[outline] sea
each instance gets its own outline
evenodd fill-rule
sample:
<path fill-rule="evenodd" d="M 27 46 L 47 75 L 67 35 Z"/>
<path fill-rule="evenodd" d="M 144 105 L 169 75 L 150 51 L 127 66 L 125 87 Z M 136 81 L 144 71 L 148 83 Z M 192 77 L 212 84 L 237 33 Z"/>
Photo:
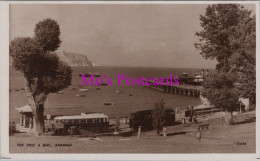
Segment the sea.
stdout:
<path fill-rule="evenodd" d="M 179 68 L 166 68 L 144 67 L 123 67 L 101 66 L 96 67 L 72 67 L 73 71 L 72 76 L 72 85 L 65 89 L 59 93 L 52 93 L 48 95 L 48 99 L 45 102 L 46 115 L 50 111 L 57 115 L 63 115 L 76 114 L 82 112 L 103 112 L 112 118 L 129 116 L 132 113 L 141 110 L 152 109 L 155 103 L 163 99 L 165 103 L 165 107 L 174 109 L 177 106 L 183 109 L 190 105 L 197 105 L 201 104 L 201 100 L 197 97 L 186 96 L 175 94 L 165 93 L 140 85 L 138 86 L 134 85 L 130 86 L 126 84 L 126 80 L 122 82 L 121 86 L 118 85 L 118 75 L 121 74 L 128 78 L 142 78 L 140 77 L 151 78 L 169 78 L 171 74 L 174 76 L 178 76 L 183 72 L 190 74 L 203 71 L 201 69 Z M 23 74 L 10 66 L 9 81 L 9 121 L 19 121 L 19 114 L 15 108 L 24 106 L 29 103 L 27 101 L 26 92 L 21 88 L 24 88 L 24 81 Z M 85 85 L 81 87 L 82 79 L 79 75 L 88 72 L 100 74 L 100 78 L 102 78 L 104 82 L 108 82 L 104 79 L 104 75 L 112 79 L 112 86 Z M 79 90 L 84 88 L 89 90 L 85 92 L 79 92 Z M 83 97 L 76 97 L 78 93 Z M 110 105 L 105 105 L 104 102 L 112 104 Z"/>

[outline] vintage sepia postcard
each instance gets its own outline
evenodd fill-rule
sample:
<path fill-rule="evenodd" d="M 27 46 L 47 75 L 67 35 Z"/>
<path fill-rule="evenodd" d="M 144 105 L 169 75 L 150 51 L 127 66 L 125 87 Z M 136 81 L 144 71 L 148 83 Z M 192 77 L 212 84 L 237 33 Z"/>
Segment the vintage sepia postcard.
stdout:
<path fill-rule="evenodd" d="M 259 82 L 259 59 L 257 55 L 259 51 L 259 1 L 253 1 L 120 1 L 36 1 L 20 2 L 0 2 L 1 44 L 1 159 L 34 159 L 127 160 L 260 160 L 259 137 L 259 96 L 257 86 Z"/>

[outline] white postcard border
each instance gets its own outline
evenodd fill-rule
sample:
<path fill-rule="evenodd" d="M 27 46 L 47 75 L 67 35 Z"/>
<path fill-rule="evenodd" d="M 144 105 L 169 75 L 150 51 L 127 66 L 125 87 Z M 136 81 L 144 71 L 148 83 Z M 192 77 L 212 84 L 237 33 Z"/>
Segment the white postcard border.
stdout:
<path fill-rule="evenodd" d="M 228 3 L 251 4 L 256 4 L 256 33 L 257 37 L 256 58 L 256 71 L 257 75 L 256 92 L 256 106 L 256 115 L 259 116 L 259 105 L 260 97 L 259 93 L 260 75 L 259 41 L 259 1 L 108 1 L 53 1 L 19 1 L 7 2 L 0 2 L 0 24 L 1 22 L 0 31 L 0 40 L 1 56 L 0 63 L 1 67 L 0 69 L 1 73 L 0 86 L 1 124 L 1 159 L 9 158 L 18 160 L 25 159 L 32 159 L 36 160 L 40 159 L 57 160 L 76 160 L 74 159 L 83 160 L 222 160 L 226 159 L 231 160 L 256 160 L 258 157 L 260 160 L 260 137 L 260 128 L 259 118 L 256 118 L 256 153 L 250 154 L 227 154 L 223 153 L 215 154 L 216 153 L 208 154 L 203 153 L 201 154 L 124 154 L 120 153 L 110 154 L 64 154 L 45 154 L 41 153 L 37 154 L 19 154 L 9 153 L 9 135 L 8 131 L 9 113 L 9 4 L 119 4 L 117 3 L 124 4 L 205 4 Z"/>

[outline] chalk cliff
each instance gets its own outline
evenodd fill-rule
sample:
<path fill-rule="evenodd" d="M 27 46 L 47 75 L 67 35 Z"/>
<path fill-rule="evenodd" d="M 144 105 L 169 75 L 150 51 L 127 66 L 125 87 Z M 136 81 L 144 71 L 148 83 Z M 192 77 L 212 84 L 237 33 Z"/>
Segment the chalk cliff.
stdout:
<path fill-rule="evenodd" d="M 82 54 L 69 52 L 61 51 L 57 51 L 55 52 L 59 57 L 60 59 L 68 64 L 68 65 L 73 66 L 93 66 L 93 63 L 87 58 L 88 57 Z"/>

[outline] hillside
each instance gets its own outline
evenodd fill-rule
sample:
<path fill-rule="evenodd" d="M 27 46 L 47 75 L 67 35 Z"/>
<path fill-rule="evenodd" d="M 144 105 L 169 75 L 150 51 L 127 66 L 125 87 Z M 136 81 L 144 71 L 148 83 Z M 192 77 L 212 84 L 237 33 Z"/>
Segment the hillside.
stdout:
<path fill-rule="evenodd" d="M 61 60 L 65 62 L 70 66 L 93 66 L 93 64 L 85 55 L 76 53 L 61 51 L 56 51 L 55 53 L 58 55 Z M 9 65 L 12 65 L 12 60 L 10 56 L 9 61 Z"/>
<path fill-rule="evenodd" d="M 93 63 L 87 58 L 88 57 L 82 54 L 74 53 L 62 51 L 56 51 L 55 53 L 59 56 L 61 60 L 67 63 L 68 65 L 73 66 L 93 66 Z"/>

